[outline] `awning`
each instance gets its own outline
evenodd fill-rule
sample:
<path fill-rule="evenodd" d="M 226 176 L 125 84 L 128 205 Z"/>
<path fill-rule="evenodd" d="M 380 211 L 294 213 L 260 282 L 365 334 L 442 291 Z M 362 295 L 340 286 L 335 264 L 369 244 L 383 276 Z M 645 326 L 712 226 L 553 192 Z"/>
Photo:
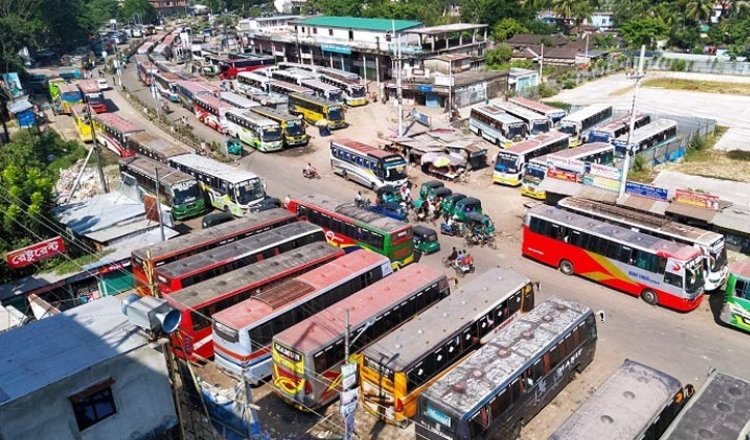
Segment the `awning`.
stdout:
<path fill-rule="evenodd" d="M 625 194 L 620 198 L 618 199 L 617 204 L 625 207 L 644 212 L 655 214 L 660 216 L 664 216 L 666 210 L 669 205 L 669 202 L 662 201 L 650 198 L 632 195 L 633 194 Z"/>
<path fill-rule="evenodd" d="M 703 208 L 677 203 L 671 203 L 664 211 L 668 214 L 677 215 L 693 219 L 700 220 L 707 223 L 712 223 L 712 221 L 719 211 L 712 210 L 712 209 Z"/>

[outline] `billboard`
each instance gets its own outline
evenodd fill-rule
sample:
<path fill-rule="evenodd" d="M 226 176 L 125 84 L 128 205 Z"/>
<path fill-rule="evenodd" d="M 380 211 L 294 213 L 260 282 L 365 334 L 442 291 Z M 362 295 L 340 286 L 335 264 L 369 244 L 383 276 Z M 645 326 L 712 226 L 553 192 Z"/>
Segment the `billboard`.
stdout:
<path fill-rule="evenodd" d="M 11 269 L 19 269 L 36 263 L 65 253 L 65 245 L 62 237 L 58 236 L 57 237 L 47 240 L 16 250 L 9 252 L 5 255 L 6 262 Z"/>
<path fill-rule="evenodd" d="M 20 97 L 24 95 L 23 89 L 17 72 L 11 72 L 2 74 L 2 79 L 5 84 L 5 87 L 9 90 L 11 99 L 15 99 Z"/>

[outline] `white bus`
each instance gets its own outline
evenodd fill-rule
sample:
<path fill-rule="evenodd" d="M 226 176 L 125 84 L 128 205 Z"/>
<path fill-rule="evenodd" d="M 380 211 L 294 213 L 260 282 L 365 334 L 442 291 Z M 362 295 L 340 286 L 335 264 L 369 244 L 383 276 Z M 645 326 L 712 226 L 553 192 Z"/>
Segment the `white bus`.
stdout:
<path fill-rule="evenodd" d="M 306 79 L 301 82 L 301 85 L 310 89 L 318 96 L 330 101 L 341 102 L 343 95 L 343 91 L 336 87 L 315 79 Z"/>
<path fill-rule="evenodd" d="M 613 109 L 612 105 L 606 104 L 594 104 L 570 114 L 561 120 L 559 130 L 569 135 L 570 146 L 574 147 L 587 142 L 588 136 L 588 132 L 596 126 L 612 117 L 613 113 Z"/>
<path fill-rule="evenodd" d="M 212 95 L 206 94 L 194 96 L 194 111 L 199 121 L 222 134 L 226 131 L 226 112 L 234 108 L 234 107 Z"/>
<path fill-rule="evenodd" d="M 278 151 L 283 148 L 283 138 L 281 128 L 279 124 L 248 109 L 231 109 L 226 114 L 226 133 L 230 136 L 238 139 L 244 143 L 260 151 L 265 152 Z"/>
<path fill-rule="evenodd" d="M 477 135 L 503 148 L 507 148 L 511 146 L 514 141 L 517 142 L 521 141 L 526 135 L 526 124 L 521 120 L 508 114 L 498 107 L 491 105 L 480 105 L 472 108 L 470 113 L 469 126 L 470 130 Z"/>
<path fill-rule="evenodd" d="M 538 101 L 522 97 L 514 97 L 509 99 L 509 101 L 517 105 L 545 116 L 554 124 L 558 122 L 566 116 L 567 112 L 563 109 L 551 106 Z"/>
<path fill-rule="evenodd" d="M 366 88 L 363 84 L 359 75 L 349 72 L 337 69 L 321 67 L 316 70 L 322 82 L 340 88 L 344 93 L 344 100 L 346 105 L 351 107 L 367 105 Z"/>
<path fill-rule="evenodd" d="M 660 145 L 676 137 L 678 130 L 676 121 L 668 119 L 657 119 L 651 123 L 638 129 L 633 132 L 628 144 L 628 134 L 626 133 L 613 141 L 616 149 L 616 155 L 619 157 L 624 157 L 625 152 L 630 151 L 635 154 Z"/>
<path fill-rule="evenodd" d="M 177 92 L 177 82 L 181 80 L 179 76 L 171 72 L 159 72 L 154 75 L 154 80 L 156 84 L 157 91 L 171 102 L 179 102 L 179 96 Z"/>
<path fill-rule="evenodd" d="M 630 114 L 626 114 L 613 118 L 605 123 L 589 131 L 588 142 L 612 142 L 616 139 L 628 133 L 630 125 Z M 634 128 L 637 129 L 642 127 L 650 123 L 651 119 L 649 115 L 641 114 L 636 114 Z"/>
<path fill-rule="evenodd" d="M 246 110 L 255 107 L 260 106 L 260 103 L 249 99 L 245 97 L 232 92 L 220 92 L 220 100 L 236 108 Z"/>
<path fill-rule="evenodd" d="M 509 186 L 517 186 L 521 185 L 523 175 L 529 162 L 534 158 L 560 151 L 568 148 L 569 139 L 567 134 L 553 131 L 519 143 L 505 150 L 501 150 L 496 157 L 495 166 L 493 174 L 493 183 L 497 183 Z"/>
<path fill-rule="evenodd" d="M 211 204 L 218 209 L 229 212 L 238 217 L 244 216 L 253 207 L 260 204 L 266 199 L 265 185 L 258 176 L 250 172 L 226 165 L 209 158 L 195 154 L 186 154 L 170 158 L 168 163 L 171 167 L 188 174 L 197 179 L 200 183 L 204 193 L 208 195 Z"/>
<path fill-rule="evenodd" d="M 373 147 L 348 139 L 343 139 L 330 142 L 330 152 L 331 166 L 334 172 L 340 175 L 345 179 L 354 181 L 373 190 L 388 185 L 399 187 L 407 183 L 406 166 L 406 161 L 402 156 Z"/>
<path fill-rule="evenodd" d="M 271 92 L 284 95 L 288 95 L 294 93 L 312 95 L 315 93 L 310 89 L 296 84 L 278 80 L 271 80 L 268 85 L 269 92 Z"/>
<path fill-rule="evenodd" d="M 293 68 L 282 70 L 279 69 L 275 70 L 271 74 L 272 79 L 283 81 L 296 84 L 301 85 L 304 80 L 312 79 L 316 76 L 311 72 L 304 70 Z"/>
<path fill-rule="evenodd" d="M 550 131 L 552 123 L 547 117 L 510 102 L 500 102 L 496 104 L 499 108 L 512 116 L 521 120 L 526 124 L 528 136 L 534 136 L 545 133 Z"/>
<path fill-rule="evenodd" d="M 268 91 L 268 83 L 272 80 L 268 76 L 252 72 L 240 72 L 237 76 L 235 86 L 235 90 L 247 95 L 258 92 L 262 92 L 264 93 Z"/>

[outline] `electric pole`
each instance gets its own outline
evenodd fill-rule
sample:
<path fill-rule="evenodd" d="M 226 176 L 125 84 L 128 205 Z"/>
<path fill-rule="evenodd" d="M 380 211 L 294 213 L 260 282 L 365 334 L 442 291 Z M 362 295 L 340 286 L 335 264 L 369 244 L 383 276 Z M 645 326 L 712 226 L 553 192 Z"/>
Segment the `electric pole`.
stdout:
<path fill-rule="evenodd" d="M 99 176 L 102 186 L 104 192 L 108 194 L 109 189 L 102 166 L 102 163 L 100 155 L 100 146 L 98 142 L 96 137 L 95 126 L 92 115 L 89 101 L 87 99 L 86 104 L 87 114 L 89 122 L 91 128 L 93 144 L 92 148 L 93 148 Z"/>
<path fill-rule="evenodd" d="M 165 234 L 164 225 L 162 217 L 160 197 L 160 181 L 159 176 L 158 167 L 154 167 L 155 172 L 156 188 L 156 206 L 161 235 L 161 241 L 165 241 Z"/>
<path fill-rule="evenodd" d="M 636 113 L 636 106 L 637 96 L 641 80 L 644 76 L 645 45 L 642 45 L 641 50 L 638 68 L 638 70 L 635 74 L 635 79 L 636 81 L 633 94 L 629 127 L 623 165 L 619 190 L 619 197 L 623 196 L 625 192 L 628 172 L 629 172 L 630 162 L 631 155 L 635 154 L 630 144 L 635 127 Z"/>

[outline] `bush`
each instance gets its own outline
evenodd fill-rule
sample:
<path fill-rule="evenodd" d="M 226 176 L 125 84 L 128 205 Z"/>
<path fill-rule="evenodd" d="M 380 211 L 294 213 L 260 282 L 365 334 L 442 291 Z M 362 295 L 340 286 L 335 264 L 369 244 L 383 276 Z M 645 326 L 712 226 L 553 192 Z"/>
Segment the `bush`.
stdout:
<path fill-rule="evenodd" d="M 645 157 L 641 155 L 635 155 L 633 159 L 631 167 L 631 171 L 636 172 L 636 173 L 644 171 L 647 167 L 647 161 Z"/>
<path fill-rule="evenodd" d="M 539 84 L 538 89 L 539 95 L 543 98 L 548 98 L 556 95 L 559 91 L 559 90 L 547 83 L 543 83 Z"/>
<path fill-rule="evenodd" d="M 682 72 L 686 71 L 687 65 L 686 61 L 682 59 L 674 59 L 670 61 L 669 70 L 680 72 Z"/>
<path fill-rule="evenodd" d="M 563 89 L 571 89 L 576 87 L 576 81 L 573 79 L 565 79 L 561 84 Z"/>

